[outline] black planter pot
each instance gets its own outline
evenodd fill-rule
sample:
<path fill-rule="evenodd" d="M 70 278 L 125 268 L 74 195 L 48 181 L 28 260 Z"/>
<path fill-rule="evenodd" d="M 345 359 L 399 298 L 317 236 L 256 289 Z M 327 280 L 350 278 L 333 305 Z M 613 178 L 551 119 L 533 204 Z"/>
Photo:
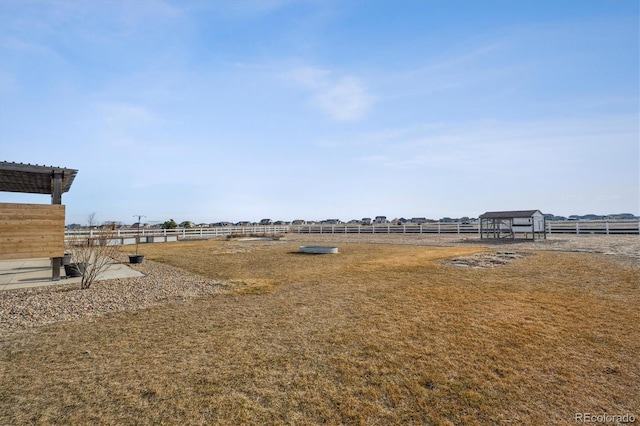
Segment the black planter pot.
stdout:
<path fill-rule="evenodd" d="M 66 276 L 71 278 L 76 277 L 82 277 L 85 269 L 86 268 L 86 264 L 82 263 L 72 263 L 64 265 L 65 271 Z"/>
<path fill-rule="evenodd" d="M 143 262 L 144 255 L 129 255 L 129 258 L 130 264 L 139 264 Z"/>
<path fill-rule="evenodd" d="M 65 253 L 62 259 L 62 265 L 68 265 L 71 263 L 71 259 L 72 255 L 67 253 Z"/>

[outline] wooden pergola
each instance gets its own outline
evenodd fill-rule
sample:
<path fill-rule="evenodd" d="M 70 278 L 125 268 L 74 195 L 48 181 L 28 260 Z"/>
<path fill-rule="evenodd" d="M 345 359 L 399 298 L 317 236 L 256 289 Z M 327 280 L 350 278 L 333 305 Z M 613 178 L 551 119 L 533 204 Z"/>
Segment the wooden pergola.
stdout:
<path fill-rule="evenodd" d="M 65 210 L 62 204 L 62 194 L 69 191 L 78 171 L 60 167 L 35 165 L 2 161 L 0 165 L 0 192 L 8 192 L 42 194 L 51 194 L 51 206 L 31 204 L 21 204 L 1 203 L 0 215 L 3 219 L 0 223 L 1 234 L 0 241 L 0 259 L 9 259 L 43 257 L 52 257 L 52 280 L 59 280 L 62 257 L 64 253 L 64 224 Z"/>

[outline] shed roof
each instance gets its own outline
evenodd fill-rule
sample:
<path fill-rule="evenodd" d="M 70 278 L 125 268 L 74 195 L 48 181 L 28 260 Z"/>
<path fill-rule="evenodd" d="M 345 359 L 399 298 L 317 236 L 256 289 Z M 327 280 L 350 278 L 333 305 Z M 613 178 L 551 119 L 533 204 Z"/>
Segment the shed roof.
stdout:
<path fill-rule="evenodd" d="M 537 212 L 541 213 L 540 210 L 519 210 L 515 211 L 505 211 L 487 212 L 479 216 L 482 219 L 498 219 L 521 218 L 528 218 L 533 216 Z"/>
<path fill-rule="evenodd" d="M 62 192 L 68 192 L 78 171 L 73 169 L 69 169 L 60 167 L 35 165 L 2 161 L 0 164 L 0 192 L 13 192 L 43 194 L 53 194 L 53 180 L 52 178 L 54 173 L 62 173 Z"/>

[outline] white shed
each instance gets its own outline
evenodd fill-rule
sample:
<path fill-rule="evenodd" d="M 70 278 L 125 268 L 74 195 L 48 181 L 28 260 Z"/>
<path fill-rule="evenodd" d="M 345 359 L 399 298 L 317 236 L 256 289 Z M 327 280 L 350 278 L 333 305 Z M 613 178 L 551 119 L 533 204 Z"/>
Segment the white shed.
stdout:
<path fill-rule="evenodd" d="M 515 239 L 517 234 L 524 234 L 524 238 L 529 238 L 529 234 L 534 241 L 536 236 L 546 238 L 546 220 L 544 214 L 539 210 L 520 210 L 518 211 L 505 211 L 487 212 L 479 216 L 480 222 L 480 227 L 479 232 L 481 238 L 510 238 Z"/>

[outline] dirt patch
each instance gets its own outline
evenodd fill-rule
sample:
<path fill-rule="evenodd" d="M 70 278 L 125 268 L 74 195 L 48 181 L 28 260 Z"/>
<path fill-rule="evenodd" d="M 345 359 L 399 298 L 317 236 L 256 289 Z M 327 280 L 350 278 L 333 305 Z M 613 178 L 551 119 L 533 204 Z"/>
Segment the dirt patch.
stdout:
<path fill-rule="evenodd" d="M 458 257 L 444 261 L 443 263 L 449 266 L 456 267 L 489 268 L 493 268 L 501 266 L 522 258 L 528 255 L 520 252 L 510 251 L 497 251 L 499 252 L 487 253 L 480 253 L 468 256 Z"/>

